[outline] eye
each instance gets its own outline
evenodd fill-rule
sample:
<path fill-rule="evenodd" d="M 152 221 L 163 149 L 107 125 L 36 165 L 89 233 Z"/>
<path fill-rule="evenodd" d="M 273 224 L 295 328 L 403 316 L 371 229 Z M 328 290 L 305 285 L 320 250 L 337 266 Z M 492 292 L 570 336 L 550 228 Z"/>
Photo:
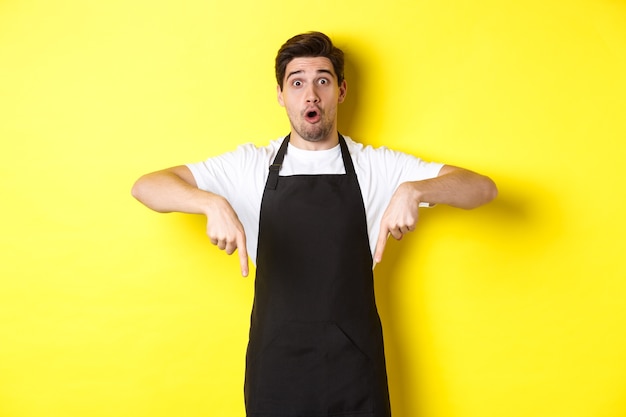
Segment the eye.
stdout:
<path fill-rule="evenodd" d="M 325 85 L 329 83 L 328 79 L 324 78 L 321 78 L 318 82 L 320 83 L 318 84 Z"/>
<path fill-rule="evenodd" d="M 302 84 L 302 82 L 298 80 L 294 80 L 296 81 L 293 81 L 292 85 L 295 87 L 300 87 Z"/>

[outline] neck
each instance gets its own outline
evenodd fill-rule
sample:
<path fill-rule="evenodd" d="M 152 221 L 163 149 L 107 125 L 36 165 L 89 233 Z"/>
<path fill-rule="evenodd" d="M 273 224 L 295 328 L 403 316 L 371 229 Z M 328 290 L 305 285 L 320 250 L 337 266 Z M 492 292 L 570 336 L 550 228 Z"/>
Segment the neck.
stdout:
<path fill-rule="evenodd" d="M 339 141 L 339 136 L 337 131 L 333 130 L 331 134 L 317 141 L 310 141 L 303 138 L 296 132 L 292 129 L 290 136 L 290 144 L 300 149 L 307 150 L 315 151 L 331 149 L 338 145 Z"/>

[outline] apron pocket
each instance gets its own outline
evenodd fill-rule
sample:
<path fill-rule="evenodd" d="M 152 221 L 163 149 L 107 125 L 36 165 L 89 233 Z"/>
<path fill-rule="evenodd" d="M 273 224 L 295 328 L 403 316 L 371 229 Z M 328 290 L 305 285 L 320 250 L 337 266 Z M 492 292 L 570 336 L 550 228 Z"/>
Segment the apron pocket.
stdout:
<path fill-rule="evenodd" d="M 351 412 L 371 412 L 373 408 L 372 403 L 373 370 L 371 361 L 337 324 L 329 323 L 326 330 L 328 379 L 328 415 L 340 414 L 345 415 Z"/>
<path fill-rule="evenodd" d="M 257 396 L 253 412 L 262 413 L 275 413 L 287 416 L 327 416 L 337 414 L 342 414 L 370 412 L 372 408 L 371 390 L 372 372 L 370 360 L 335 323 L 322 322 L 316 323 L 292 322 L 282 327 L 277 335 L 259 354 L 253 364 L 257 371 L 256 390 Z"/>

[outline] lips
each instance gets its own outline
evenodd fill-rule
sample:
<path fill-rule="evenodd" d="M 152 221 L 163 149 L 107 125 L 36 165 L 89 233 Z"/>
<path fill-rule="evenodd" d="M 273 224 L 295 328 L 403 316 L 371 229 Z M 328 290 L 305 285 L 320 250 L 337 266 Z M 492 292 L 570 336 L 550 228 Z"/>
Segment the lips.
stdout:
<path fill-rule="evenodd" d="M 311 109 L 307 109 L 304 113 L 304 118 L 307 122 L 312 123 L 316 123 L 320 121 L 321 119 L 321 112 L 317 109 L 313 108 Z"/>

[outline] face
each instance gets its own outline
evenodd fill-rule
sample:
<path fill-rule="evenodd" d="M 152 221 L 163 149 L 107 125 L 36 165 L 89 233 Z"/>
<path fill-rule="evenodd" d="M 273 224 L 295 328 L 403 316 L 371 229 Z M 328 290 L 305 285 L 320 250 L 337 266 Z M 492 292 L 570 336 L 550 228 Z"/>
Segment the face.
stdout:
<path fill-rule="evenodd" d="M 337 106 L 344 101 L 347 89 L 345 79 L 340 85 L 329 58 L 322 57 L 302 57 L 294 59 L 287 64 L 282 90 L 278 86 L 278 100 L 281 106 L 285 107 L 291 126 L 291 142 L 296 146 L 306 149 L 323 149 L 332 147 L 337 144 Z"/>

